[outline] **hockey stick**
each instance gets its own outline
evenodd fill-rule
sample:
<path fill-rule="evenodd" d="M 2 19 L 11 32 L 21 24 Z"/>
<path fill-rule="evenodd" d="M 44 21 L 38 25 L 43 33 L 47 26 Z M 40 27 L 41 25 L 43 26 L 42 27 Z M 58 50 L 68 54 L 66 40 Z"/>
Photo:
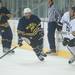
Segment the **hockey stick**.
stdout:
<path fill-rule="evenodd" d="M 15 47 L 12 49 L 1 56 L 0 55 L 0 59 L 1 59 L 7 55 L 12 51 L 18 47 L 17 45 L 16 47 Z"/>
<path fill-rule="evenodd" d="M 16 47 L 12 48 L 12 49 L 1 56 L 0 55 L 0 59 L 1 59 L 7 55 L 12 51 L 18 47 L 17 45 Z M 25 40 L 28 45 L 30 45 L 30 43 L 29 39 L 25 38 L 22 39 Z"/>
<path fill-rule="evenodd" d="M 7 55 L 12 51 L 18 47 L 19 46 L 16 46 L 10 50 L 1 56 L 0 55 L 0 59 L 1 59 Z M 30 44 L 29 40 L 25 38 L 24 40 L 25 40 L 28 45 L 30 45 Z"/>

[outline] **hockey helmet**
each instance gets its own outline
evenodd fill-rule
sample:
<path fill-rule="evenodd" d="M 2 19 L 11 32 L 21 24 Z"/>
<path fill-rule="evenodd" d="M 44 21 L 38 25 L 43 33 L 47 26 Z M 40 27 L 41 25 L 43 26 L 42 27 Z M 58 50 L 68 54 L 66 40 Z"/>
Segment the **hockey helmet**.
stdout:
<path fill-rule="evenodd" d="M 31 13 L 32 12 L 30 8 L 25 8 L 24 10 L 24 14 Z"/>

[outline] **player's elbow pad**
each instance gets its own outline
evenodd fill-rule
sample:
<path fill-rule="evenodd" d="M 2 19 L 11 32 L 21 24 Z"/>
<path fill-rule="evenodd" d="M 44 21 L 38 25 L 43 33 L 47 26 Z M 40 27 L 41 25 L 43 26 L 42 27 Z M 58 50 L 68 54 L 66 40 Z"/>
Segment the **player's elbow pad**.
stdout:
<path fill-rule="evenodd" d="M 57 25 L 57 30 L 60 31 L 62 30 L 63 24 L 60 22 L 58 22 Z"/>

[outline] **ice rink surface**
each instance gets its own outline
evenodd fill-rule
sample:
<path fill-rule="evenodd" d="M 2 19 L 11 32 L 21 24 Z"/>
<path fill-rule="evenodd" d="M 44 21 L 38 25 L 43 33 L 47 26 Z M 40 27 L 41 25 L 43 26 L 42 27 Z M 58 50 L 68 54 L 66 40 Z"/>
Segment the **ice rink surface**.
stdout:
<path fill-rule="evenodd" d="M 17 52 L 13 55 L 8 55 L 2 59 L 0 59 L 0 75 L 75 75 L 75 63 L 74 63 L 71 65 L 68 64 L 68 59 L 60 58 L 62 57 L 52 56 L 48 56 L 45 60 L 44 62 L 40 62 L 33 51 L 29 51 L 18 48 L 15 50 Z M 2 54 L 0 49 L 0 56 Z"/>

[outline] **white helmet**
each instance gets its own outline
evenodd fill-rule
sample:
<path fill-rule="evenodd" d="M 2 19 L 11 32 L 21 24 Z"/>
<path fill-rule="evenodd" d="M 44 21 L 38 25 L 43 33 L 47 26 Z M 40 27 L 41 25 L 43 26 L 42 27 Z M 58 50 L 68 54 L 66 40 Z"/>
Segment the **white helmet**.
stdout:
<path fill-rule="evenodd" d="M 24 10 L 24 14 L 29 13 L 31 13 L 32 12 L 30 8 L 25 8 Z"/>

